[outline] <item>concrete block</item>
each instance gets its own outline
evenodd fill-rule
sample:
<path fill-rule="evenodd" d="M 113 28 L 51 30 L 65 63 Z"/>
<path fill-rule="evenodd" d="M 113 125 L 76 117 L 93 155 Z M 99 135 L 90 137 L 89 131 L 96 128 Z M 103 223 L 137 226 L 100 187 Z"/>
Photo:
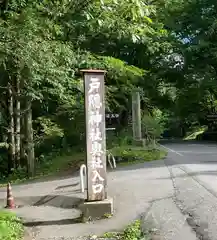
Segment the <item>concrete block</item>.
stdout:
<path fill-rule="evenodd" d="M 146 145 L 146 139 L 136 140 L 136 138 L 133 142 L 133 145 L 140 147 L 145 147 Z"/>
<path fill-rule="evenodd" d="M 113 199 L 111 198 L 107 198 L 107 199 L 100 201 L 95 201 L 87 202 L 87 201 L 80 205 L 80 207 L 79 207 L 83 214 L 84 219 L 92 220 L 97 219 L 105 218 L 108 217 L 113 214 Z"/>

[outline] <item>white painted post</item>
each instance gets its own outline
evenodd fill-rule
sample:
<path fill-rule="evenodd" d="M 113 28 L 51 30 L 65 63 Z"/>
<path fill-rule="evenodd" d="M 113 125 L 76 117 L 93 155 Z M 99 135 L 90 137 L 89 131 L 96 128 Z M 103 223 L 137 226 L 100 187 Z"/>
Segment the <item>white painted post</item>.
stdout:
<path fill-rule="evenodd" d="M 86 186 L 87 182 L 86 184 L 87 179 L 86 176 L 87 178 L 86 173 L 87 175 L 86 165 L 84 164 L 82 164 L 80 168 L 80 179 L 81 191 L 83 194 L 86 188 Z"/>
<path fill-rule="evenodd" d="M 109 152 L 108 152 L 107 156 L 110 167 L 113 168 L 111 161 L 111 156 Z"/>
<path fill-rule="evenodd" d="M 113 167 L 116 168 L 116 161 L 113 155 L 111 155 L 113 162 Z"/>

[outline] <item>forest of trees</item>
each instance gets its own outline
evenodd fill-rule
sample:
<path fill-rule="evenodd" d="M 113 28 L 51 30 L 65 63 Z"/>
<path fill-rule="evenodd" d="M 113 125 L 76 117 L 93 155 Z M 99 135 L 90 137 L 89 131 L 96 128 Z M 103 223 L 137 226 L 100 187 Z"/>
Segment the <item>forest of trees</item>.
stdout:
<path fill-rule="evenodd" d="M 106 110 L 110 112 L 118 112 L 121 116 L 121 127 L 125 128 L 127 123 L 126 118 L 130 114 L 131 102 L 131 93 L 136 88 L 140 90 L 142 110 L 152 115 L 157 112 L 165 126 L 179 126 L 183 130 L 182 135 L 188 130 L 196 126 L 209 125 L 207 115 L 215 112 L 217 100 L 217 2 L 212 0 L 73 0 L 0 0 L 0 167 L 1 177 L 11 173 L 15 169 L 27 167 L 29 177 L 35 175 L 35 165 L 40 157 L 56 149 L 64 149 L 76 147 L 84 142 L 84 102 L 82 77 L 79 70 L 83 68 L 97 68 L 107 70 L 106 83 Z"/>

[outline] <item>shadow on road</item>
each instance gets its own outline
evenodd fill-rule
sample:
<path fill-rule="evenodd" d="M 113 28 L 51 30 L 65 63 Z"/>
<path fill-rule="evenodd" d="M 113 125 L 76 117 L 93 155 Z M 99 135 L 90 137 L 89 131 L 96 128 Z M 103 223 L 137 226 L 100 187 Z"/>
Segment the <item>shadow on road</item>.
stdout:
<path fill-rule="evenodd" d="M 85 200 L 82 198 L 77 197 L 73 196 L 57 195 L 48 195 L 46 196 L 41 197 L 38 201 L 33 204 L 33 206 L 50 206 L 67 209 L 76 208 Z"/>
<path fill-rule="evenodd" d="M 35 207 L 44 206 L 42 207 L 48 206 L 65 209 L 73 209 L 78 208 L 78 207 L 84 200 L 84 198 L 77 197 L 75 196 L 55 195 L 47 195 L 45 196 L 31 196 L 15 197 L 15 203 L 19 208 L 28 207 Z M 0 202 L 2 202 L 2 205 L 5 204 L 5 199 L 0 199 Z"/>
<path fill-rule="evenodd" d="M 55 191 L 56 190 L 63 189 L 65 188 L 74 187 L 79 185 L 79 182 L 77 182 L 77 183 L 65 185 L 60 186 L 56 187 Z"/>
<path fill-rule="evenodd" d="M 29 222 L 25 222 L 23 225 L 26 227 L 32 227 L 41 226 L 58 225 L 64 225 L 77 224 L 82 222 L 82 217 L 78 217 L 78 218 L 56 220 L 44 221 L 39 221 Z"/>

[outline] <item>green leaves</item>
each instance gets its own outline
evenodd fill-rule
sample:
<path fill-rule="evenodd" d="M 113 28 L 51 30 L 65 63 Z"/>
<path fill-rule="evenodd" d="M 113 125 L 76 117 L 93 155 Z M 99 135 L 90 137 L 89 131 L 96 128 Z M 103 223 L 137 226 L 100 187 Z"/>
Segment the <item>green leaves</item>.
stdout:
<path fill-rule="evenodd" d="M 61 137 L 65 136 L 64 135 L 63 129 L 61 129 L 57 124 L 47 117 L 39 117 L 38 119 L 37 117 L 36 123 L 40 125 L 40 131 L 42 134 L 43 138 Z"/>
<path fill-rule="evenodd" d="M 17 217 L 13 213 L 5 211 L 0 211 L 0 240 L 20 240 L 24 237 L 23 236 L 24 229 L 21 222 L 19 218 Z"/>
<path fill-rule="evenodd" d="M 37 120 L 46 136 L 60 137 L 69 133 L 69 128 L 77 130 L 78 134 L 84 130 L 83 121 L 80 126 L 78 122 L 83 118 L 83 83 L 79 72 L 80 68 L 99 68 L 107 70 L 106 83 L 106 108 L 113 110 L 129 110 L 131 91 L 136 87 L 140 87 L 143 106 L 144 108 L 153 109 L 154 104 L 168 106 L 175 98 L 173 92 L 168 90 L 162 93 L 165 89 L 160 82 L 165 81 L 164 75 L 158 72 L 159 68 L 171 49 L 171 44 L 168 32 L 158 16 L 157 3 L 150 3 L 143 0 L 62 0 L 52 1 L 46 0 L 38 1 L 26 0 L 11 1 L 5 18 L 0 20 L 0 43 L 1 85 L 5 87 L 10 80 L 20 76 L 22 84 L 22 98 L 31 97 L 34 114 L 33 120 Z M 168 74 L 168 64 L 163 70 Z"/>

